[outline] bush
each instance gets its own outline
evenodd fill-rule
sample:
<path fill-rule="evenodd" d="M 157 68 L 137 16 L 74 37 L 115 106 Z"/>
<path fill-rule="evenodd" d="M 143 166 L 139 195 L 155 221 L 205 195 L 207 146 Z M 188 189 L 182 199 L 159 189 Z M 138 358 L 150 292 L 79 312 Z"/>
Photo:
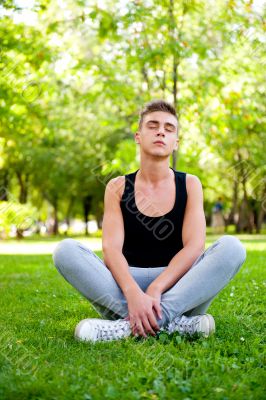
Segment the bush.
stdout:
<path fill-rule="evenodd" d="M 0 201 L 0 238 L 7 238 L 10 234 L 14 226 L 18 237 L 22 237 L 24 231 L 30 228 L 36 221 L 38 217 L 37 209 L 29 204 L 22 204 L 12 201 Z"/>

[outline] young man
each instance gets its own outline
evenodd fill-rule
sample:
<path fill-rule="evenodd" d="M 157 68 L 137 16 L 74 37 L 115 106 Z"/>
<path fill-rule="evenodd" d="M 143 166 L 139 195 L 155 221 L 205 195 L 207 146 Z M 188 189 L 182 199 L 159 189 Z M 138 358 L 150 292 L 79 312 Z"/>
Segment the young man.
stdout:
<path fill-rule="evenodd" d="M 245 248 L 237 238 L 229 235 L 223 236 L 205 251 L 205 222 L 202 187 L 199 179 L 194 175 L 173 170 L 169 165 L 170 154 L 178 147 L 177 120 L 175 110 L 171 104 L 158 99 L 147 104 L 140 114 L 138 130 L 135 135 L 135 141 L 140 148 L 140 167 L 137 171 L 110 180 L 106 187 L 104 199 L 103 236 L 103 261 L 86 246 L 73 239 L 65 239 L 58 244 L 53 255 L 54 264 L 68 282 L 84 295 L 105 318 L 101 319 L 84 319 L 75 328 L 75 338 L 89 341 L 122 339 L 132 334 L 145 337 L 149 334 L 154 335 L 161 329 L 171 333 L 177 330 L 180 334 L 200 332 L 206 337 L 215 331 L 215 323 L 213 317 L 206 312 L 212 300 L 228 283 L 238 271 L 246 258 Z"/>

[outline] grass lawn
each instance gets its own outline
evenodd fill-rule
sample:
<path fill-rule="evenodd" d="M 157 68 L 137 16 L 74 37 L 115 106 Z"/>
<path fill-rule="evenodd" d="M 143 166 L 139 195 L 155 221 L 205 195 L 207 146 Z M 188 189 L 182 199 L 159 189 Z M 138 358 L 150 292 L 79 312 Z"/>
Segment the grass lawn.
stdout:
<path fill-rule="evenodd" d="M 80 319 L 99 316 L 88 301 L 76 292 L 59 274 L 53 265 L 51 254 L 38 254 L 34 248 L 41 243 L 33 242 L 27 252 L 23 252 L 21 243 L 16 248 L 16 241 L 12 242 L 12 255 L 9 250 L 5 255 L 5 243 L 0 243 L 0 304 L 1 310 L 0 319 L 0 399 L 69 399 L 73 400 L 106 399 L 182 399 L 241 400 L 266 398 L 265 383 L 265 331 L 264 327 L 265 295 L 265 270 L 266 236 L 239 236 L 248 250 L 247 260 L 237 275 L 230 283 L 215 299 L 208 310 L 214 317 L 216 322 L 216 334 L 208 339 L 181 337 L 176 333 L 170 336 L 162 334 L 157 338 L 150 336 L 148 340 L 138 339 L 134 337 L 112 342 L 84 343 L 76 342 L 73 337 L 73 329 Z M 207 246 L 216 238 L 209 236 Z"/>

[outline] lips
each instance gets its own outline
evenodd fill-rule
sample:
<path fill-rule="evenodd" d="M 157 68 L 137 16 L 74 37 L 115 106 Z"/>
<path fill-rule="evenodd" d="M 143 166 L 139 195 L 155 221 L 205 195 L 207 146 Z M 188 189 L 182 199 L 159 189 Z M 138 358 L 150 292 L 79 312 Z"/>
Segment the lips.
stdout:
<path fill-rule="evenodd" d="M 155 141 L 154 144 L 160 144 L 164 145 L 166 144 L 162 141 Z"/>

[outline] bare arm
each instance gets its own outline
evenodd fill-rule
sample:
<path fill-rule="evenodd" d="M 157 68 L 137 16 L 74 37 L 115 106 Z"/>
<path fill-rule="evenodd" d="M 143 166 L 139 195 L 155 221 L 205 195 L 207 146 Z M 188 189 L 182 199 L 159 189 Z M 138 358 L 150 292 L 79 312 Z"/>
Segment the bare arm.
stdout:
<path fill-rule="evenodd" d="M 109 181 L 106 187 L 104 201 L 103 236 L 103 248 L 104 262 L 111 272 L 115 280 L 123 292 L 128 304 L 128 314 L 133 334 L 139 334 L 146 337 L 146 332 L 155 335 L 154 330 L 160 330 L 155 317 L 154 309 L 160 317 L 160 305 L 158 301 L 142 291 L 141 289 L 130 273 L 127 261 L 122 252 L 124 240 L 124 227 L 123 218 L 120 206 L 120 198 L 119 191 L 124 185 L 123 177 L 118 177 Z"/>
<path fill-rule="evenodd" d="M 162 293 L 174 285 L 190 268 L 193 263 L 204 250 L 205 248 L 206 223 L 203 206 L 203 195 L 201 182 L 195 175 L 187 175 L 186 181 L 188 197 L 183 224 L 182 237 L 184 247 L 172 258 L 168 266 L 150 285 L 146 292 L 151 294 L 157 292 Z"/>
<path fill-rule="evenodd" d="M 104 212 L 102 228 L 103 236 L 102 244 L 103 248 L 103 254 L 104 262 L 109 269 L 126 297 L 131 290 L 141 290 L 131 275 L 129 270 L 127 261 L 122 252 L 122 250 L 124 239 L 124 230 L 123 219 L 120 207 L 120 200 L 119 191 L 121 187 L 123 177 L 117 177 L 109 181 L 106 187 L 104 199 Z"/>

